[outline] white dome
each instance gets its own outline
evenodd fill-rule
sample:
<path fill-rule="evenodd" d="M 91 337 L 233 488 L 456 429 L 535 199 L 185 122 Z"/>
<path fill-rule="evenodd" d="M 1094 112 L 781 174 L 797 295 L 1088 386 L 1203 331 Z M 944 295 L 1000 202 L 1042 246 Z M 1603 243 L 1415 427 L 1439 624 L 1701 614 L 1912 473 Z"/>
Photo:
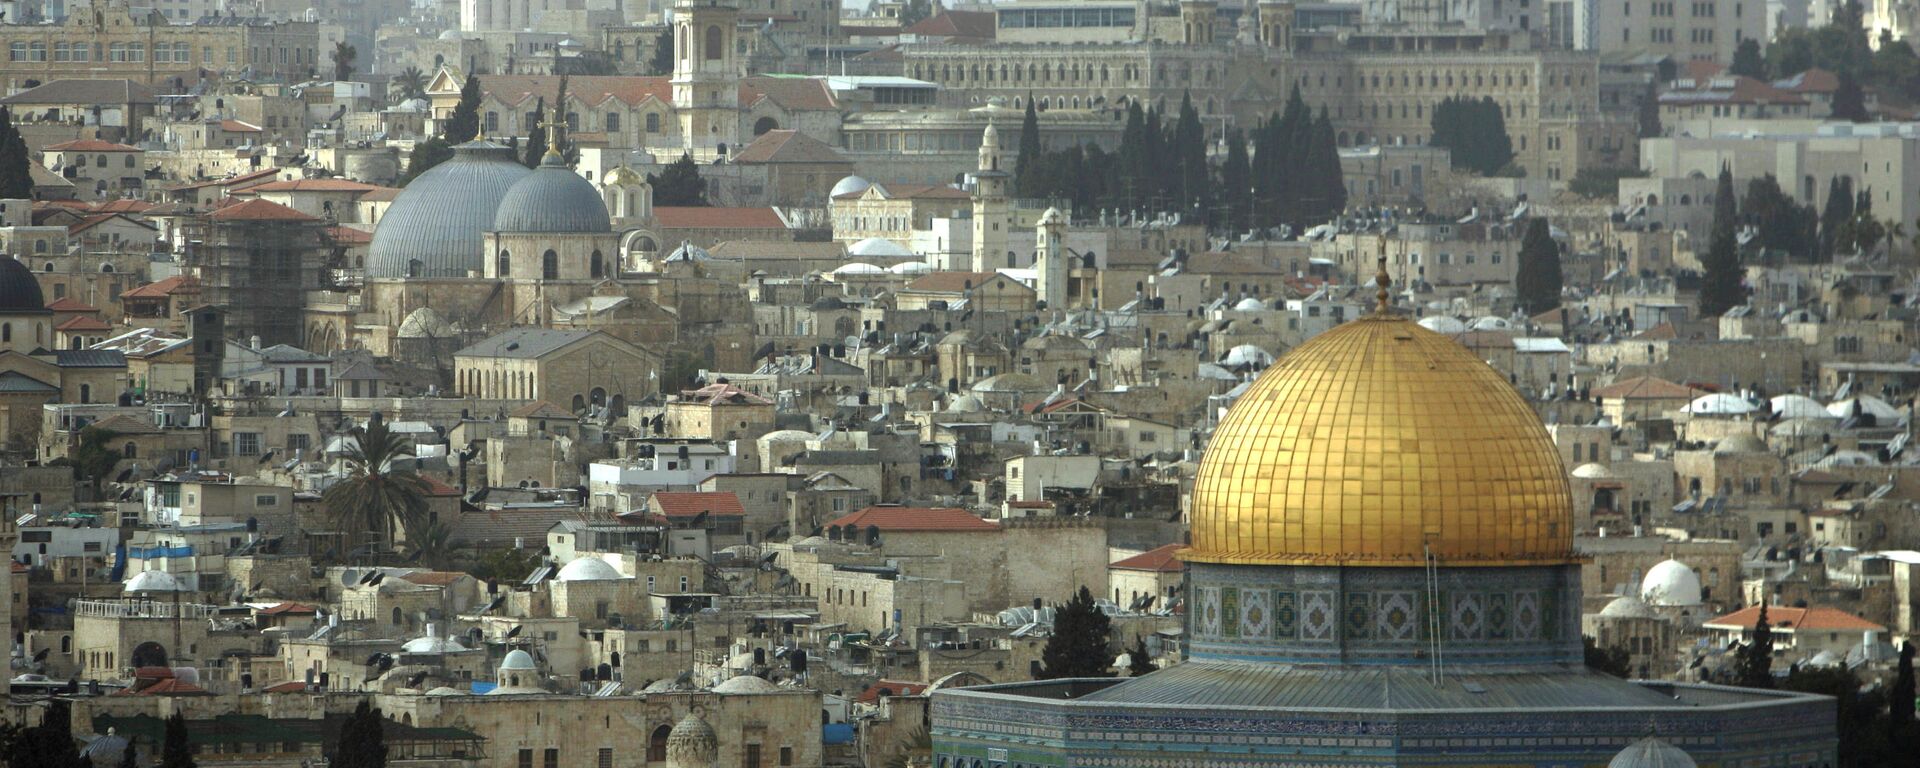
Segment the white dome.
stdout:
<path fill-rule="evenodd" d="M 794 429 L 771 431 L 761 436 L 760 440 L 768 443 L 791 442 L 803 442 L 813 439 L 815 435 L 806 431 Z"/>
<path fill-rule="evenodd" d="M 582 557 L 566 564 L 556 576 L 556 580 L 563 582 L 620 580 L 626 578 L 613 566 L 598 557 Z"/>
<path fill-rule="evenodd" d="M 1608 768 L 1697 768 L 1697 764 L 1686 752 L 1657 738 L 1648 737 L 1630 745 L 1615 756 L 1608 764 Z"/>
<path fill-rule="evenodd" d="M 1830 649 L 1824 649 L 1807 662 L 1807 666 L 1818 667 L 1836 667 L 1841 665 L 1844 661 L 1842 657 Z"/>
<path fill-rule="evenodd" d="M 774 692 L 779 691 L 779 687 L 762 678 L 750 675 L 739 675 L 712 687 L 712 692 L 727 694 L 752 694 Z"/>
<path fill-rule="evenodd" d="M 460 31 L 456 29 L 448 29 L 439 34 L 438 39 L 442 41 L 455 41 L 461 39 Z"/>
<path fill-rule="evenodd" d="M 1693 606 L 1702 604 L 1702 591 L 1700 579 L 1692 568 L 1676 560 L 1669 559 L 1654 566 L 1642 580 L 1640 596 L 1647 604 L 1654 606 Z"/>
<path fill-rule="evenodd" d="M 1571 473 L 1573 477 L 1587 479 L 1601 479 L 1613 477 L 1611 471 L 1605 466 L 1595 463 L 1586 463 L 1575 468 Z"/>
<path fill-rule="evenodd" d="M 1233 309 L 1237 311 L 1266 311 L 1269 307 L 1258 299 L 1253 297 L 1245 297 L 1234 305 Z"/>
<path fill-rule="evenodd" d="M 1838 450 L 1814 463 L 1815 467 L 1856 466 L 1876 466 L 1881 463 L 1876 456 L 1856 450 Z"/>
<path fill-rule="evenodd" d="M 1819 402 L 1807 396 L 1795 394 L 1789 394 L 1772 397 L 1769 401 L 1770 411 L 1782 419 L 1805 418 L 1835 418 Z"/>
<path fill-rule="evenodd" d="M 1600 616 L 1610 618 L 1660 618 L 1660 615 L 1656 612 L 1641 599 L 1631 596 L 1624 596 L 1615 599 L 1607 604 L 1600 612 Z"/>
<path fill-rule="evenodd" d="M 830 273 L 836 276 L 845 275 L 858 275 L 889 274 L 886 269 L 870 263 L 860 262 L 853 262 L 836 268 Z"/>
<path fill-rule="evenodd" d="M 1470 329 L 1476 331 L 1503 330 L 1511 330 L 1513 326 L 1512 322 L 1508 319 L 1495 316 L 1486 316 L 1475 319 L 1471 324 Z"/>
<path fill-rule="evenodd" d="M 516 649 L 506 654 L 499 668 L 500 670 L 523 671 L 537 671 L 534 661 L 530 654 L 523 650 Z"/>
<path fill-rule="evenodd" d="M 404 644 L 402 649 L 404 653 L 417 654 L 443 654 L 464 652 L 468 649 L 455 639 L 450 637 L 443 638 L 439 637 L 428 636 L 414 639 Z"/>
<path fill-rule="evenodd" d="M 1763 440 L 1751 434 L 1741 433 L 1720 440 L 1714 447 L 1713 453 L 1727 455 L 1736 454 L 1767 453 L 1769 449 Z"/>
<path fill-rule="evenodd" d="M 1807 437 L 1820 435 L 1828 432 L 1835 427 L 1834 420 L 1823 411 L 1820 418 L 1793 418 L 1785 419 L 1769 428 L 1769 435 L 1777 437 Z"/>
<path fill-rule="evenodd" d="M 444 686 L 440 686 L 427 691 L 425 695 L 430 696 L 455 696 L 464 695 L 464 692 L 454 688 Z"/>
<path fill-rule="evenodd" d="M 1758 409 L 1753 403 L 1734 395 L 1721 393 L 1707 395 L 1694 399 L 1683 410 L 1687 413 L 1699 415 L 1742 415 L 1752 413 Z"/>
<path fill-rule="evenodd" d="M 176 578 L 169 574 L 161 571 L 142 571 L 126 581 L 122 591 L 129 594 L 150 593 L 170 593 L 186 591 L 180 584 Z"/>
<path fill-rule="evenodd" d="M 1442 315 L 1437 315 L 1420 319 L 1417 324 L 1437 333 L 1449 335 L 1457 334 L 1465 332 L 1467 327 L 1465 323 L 1453 317 Z"/>
<path fill-rule="evenodd" d="M 1854 398 L 1837 401 L 1827 406 L 1826 411 L 1834 417 L 1845 418 L 1852 416 L 1857 402 L 1861 413 L 1872 416 L 1883 425 L 1900 422 L 1901 416 L 1900 411 L 1882 399 L 1871 396 L 1861 396 Z"/>
<path fill-rule="evenodd" d="M 922 275 L 929 274 L 934 271 L 931 266 L 923 262 L 906 261 L 894 264 L 887 268 L 889 272 L 900 275 Z"/>
<path fill-rule="evenodd" d="M 843 195 L 863 193 L 873 185 L 862 177 L 850 175 L 841 179 L 831 188 L 830 197 L 839 197 Z"/>
<path fill-rule="evenodd" d="M 980 398 L 971 394 L 966 394 L 955 398 L 948 404 L 947 411 L 953 413 L 971 413 L 983 411 L 986 407 Z"/>
<path fill-rule="evenodd" d="M 879 257 L 902 258 L 910 257 L 914 255 L 911 250 L 891 240 L 875 237 L 871 237 L 856 242 L 847 248 L 848 255 L 860 257 Z"/>
<path fill-rule="evenodd" d="M 1229 367 L 1236 367 L 1246 365 L 1256 365 L 1261 366 L 1270 365 L 1274 360 L 1272 355 L 1260 347 L 1250 344 L 1244 344 L 1231 348 L 1222 360 L 1223 364 Z"/>

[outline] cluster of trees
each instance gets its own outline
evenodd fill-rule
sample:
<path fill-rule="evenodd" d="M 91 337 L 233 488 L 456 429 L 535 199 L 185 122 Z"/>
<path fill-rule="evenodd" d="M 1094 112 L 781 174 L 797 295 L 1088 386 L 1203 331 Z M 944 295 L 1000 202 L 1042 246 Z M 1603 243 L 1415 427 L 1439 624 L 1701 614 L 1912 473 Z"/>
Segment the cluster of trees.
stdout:
<path fill-rule="evenodd" d="M 1872 253 L 1906 234 L 1904 225 L 1876 217 L 1869 189 L 1854 189 L 1849 177 L 1835 176 L 1828 187 L 1824 206 L 1817 210 L 1813 205 L 1797 203 L 1771 174 L 1750 181 L 1744 196 L 1738 201 L 1737 222 L 1754 228 L 1756 246 L 1764 251 L 1780 253 L 1804 262 L 1826 262 L 1840 256 L 1857 253 Z M 1716 199 L 1716 217 L 1720 214 L 1720 200 Z"/>
<path fill-rule="evenodd" d="M 25 768 L 91 768 L 92 762 L 80 755 L 78 746 L 71 731 L 71 708 L 65 700 L 52 699 L 38 726 L 25 727 L 13 722 L 0 722 L 0 764 Z M 196 768 L 183 715 L 177 712 L 166 719 L 159 768 Z M 131 739 L 121 756 L 120 768 L 134 768 L 138 763 L 138 744 Z M 380 768 L 381 764 L 359 768 Z"/>
<path fill-rule="evenodd" d="M 658 174 L 648 173 L 647 179 L 653 190 L 653 198 L 655 206 L 684 207 L 702 207 L 710 205 L 706 197 L 706 182 L 701 176 L 697 165 L 690 154 L 684 153 L 680 159 L 666 166 Z"/>
<path fill-rule="evenodd" d="M 11 199 L 25 199 L 31 197 L 33 186 L 30 167 L 33 161 L 29 150 L 23 138 L 13 123 L 10 111 L 0 106 L 0 197 Z"/>
<path fill-rule="evenodd" d="M 380 710 L 371 708 L 369 702 L 363 699 L 343 723 L 332 751 L 331 768 L 384 768 L 387 762 L 388 749 L 384 743 L 383 722 Z"/>
<path fill-rule="evenodd" d="M 1056 605 L 1052 633 L 1042 650 L 1041 669 L 1035 679 L 1111 677 L 1109 670 L 1113 659 L 1110 617 L 1100 610 L 1088 588 L 1083 586 L 1065 605 Z M 1134 645 L 1127 650 L 1129 660 L 1128 674 L 1136 677 L 1153 672 L 1156 668 L 1142 638 L 1136 637 Z"/>
<path fill-rule="evenodd" d="M 1920 754 L 1920 724 L 1915 721 L 1916 685 L 1914 667 L 1915 648 L 1910 641 L 1902 644 L 1895 679 L 1888 687 L 1863 690 L 1853 672 L 1845 667 L 1815 668 L 1792 667 L 1782 679 L 1772 673 L 1773 643 L 1770 620 L 1764 603 L 1759 613 L 1749 642 L 1741 646 L 1724 682 L 1748 688 L 1779 689 L 1830 696 L 1836 700 L 1839 761 L 1841 768 L 1859 768 L 1911 764 L 1913 755 Z"/>
<path fill-rule="evenodd" d="M 1324 110 L 1316 120 L 1296 88 L 1285 108 L 1246 133 L 1236 129 L 1225 135 L 1226 152 L 1217 164 L 1208 158 L 1208 134 L 1188 97 L 1170 122 L 1156 110 L 1130 103 L 1119 149 L 1111 154 L 1092 144 L 1050 151 L 1042 149 L 1034 106 L 1030 98 L 1023 120 L 1015 166 L 1015 194 L 1022 197 L 1067 199 L 1080 212 L 1108 208 L 1156 213 L 1175 211 L 1230 232 L 1288 224 L 1296 230 L 1327 221 L 1345 209 L 1347 198 L 1332 125 Z"/>
<path fill-rule="evenodd" d="M 1920 58 L 1908 42 L 1893 39 L 1889 31 L 1882 30 L 1877 46 L 1870 46 L 1864 22 L 1864 10 L 1858 0 L 1850 0 L 1835 10 L 1831 24 L 1815 28 L 1797 27 L 1783 28 L 1763 53 L 1759 41 L 1751 39 L 1741 42 L 1729 67 L 1729 73 L 1762 79 L 1781 79 L 1818 67 L 1835 73 L 1840 82 L 1832 106 L 1834 117 L 1858 122 L 1868 120 L 1863 87 L 1872 87 L 1885 98 L 1905 103 L 1920 101 Z"/>
<path fill-rule="evenodd" d="M 1431 119 L 1431 145 L 1450 149 L 1453 168 L 1469 170 L 1482 176 L 1519 176 L 1519 169 L 1512 164 L 1514 154 L 1501 107 L 1489 97 L 1476 100 L 1462 97 L 1449 97 L 1434 108 Z"/>

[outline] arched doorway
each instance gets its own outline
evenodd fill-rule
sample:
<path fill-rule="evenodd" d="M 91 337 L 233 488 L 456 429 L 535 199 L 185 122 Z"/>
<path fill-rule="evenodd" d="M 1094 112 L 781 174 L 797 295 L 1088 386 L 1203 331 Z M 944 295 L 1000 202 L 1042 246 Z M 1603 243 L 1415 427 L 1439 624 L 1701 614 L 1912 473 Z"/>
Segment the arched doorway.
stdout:
<path fill-rule="evenodd" d="M 755 123 L 753 127 L 753 135 L 758 136 L 763 135 L 768 132 L 779 128 L 778 121 L 771 117 L 761 117 Z"/>

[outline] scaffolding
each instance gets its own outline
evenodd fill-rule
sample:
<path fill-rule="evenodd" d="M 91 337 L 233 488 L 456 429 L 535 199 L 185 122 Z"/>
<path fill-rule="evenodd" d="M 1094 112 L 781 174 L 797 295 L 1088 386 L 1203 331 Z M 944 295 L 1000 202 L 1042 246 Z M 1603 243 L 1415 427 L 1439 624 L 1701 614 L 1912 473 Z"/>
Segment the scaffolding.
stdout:
<path fill-rule="evenodd" d="M 232 337 L 245 340 L 257 335 L 262 345 L 285 344 L 304 347 L 305 337 L 303 312 L 309 292 L 333 288 L 332 270 L 338 256 L 324 220 L 305 216 L 255 217 L 221 216 L 216 212 L 187 218 L 182 225 L 183 263 L 199 280 L 202 303 L 226 309 L 226 331 Z"/>

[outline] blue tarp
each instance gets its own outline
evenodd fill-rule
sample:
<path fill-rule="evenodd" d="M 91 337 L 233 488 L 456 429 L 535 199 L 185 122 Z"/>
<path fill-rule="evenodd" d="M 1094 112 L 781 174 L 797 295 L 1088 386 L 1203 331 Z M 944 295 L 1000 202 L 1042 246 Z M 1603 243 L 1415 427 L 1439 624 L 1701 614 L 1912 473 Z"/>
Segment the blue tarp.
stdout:
<path fill-rule="evenodd" d="M 170 547 L 132 547 L 127 551 L 130 557 L 136 559 L 152 559 L 182 557 L 191 557 L 194 549 L 189 545 Z"/>
<path fill-rule="evenodd" d="M 836 723 L 822 725 L 822 745 L 843 745 L 853 743 L 855 736 L 855 729 L 851 724 Z"/>

